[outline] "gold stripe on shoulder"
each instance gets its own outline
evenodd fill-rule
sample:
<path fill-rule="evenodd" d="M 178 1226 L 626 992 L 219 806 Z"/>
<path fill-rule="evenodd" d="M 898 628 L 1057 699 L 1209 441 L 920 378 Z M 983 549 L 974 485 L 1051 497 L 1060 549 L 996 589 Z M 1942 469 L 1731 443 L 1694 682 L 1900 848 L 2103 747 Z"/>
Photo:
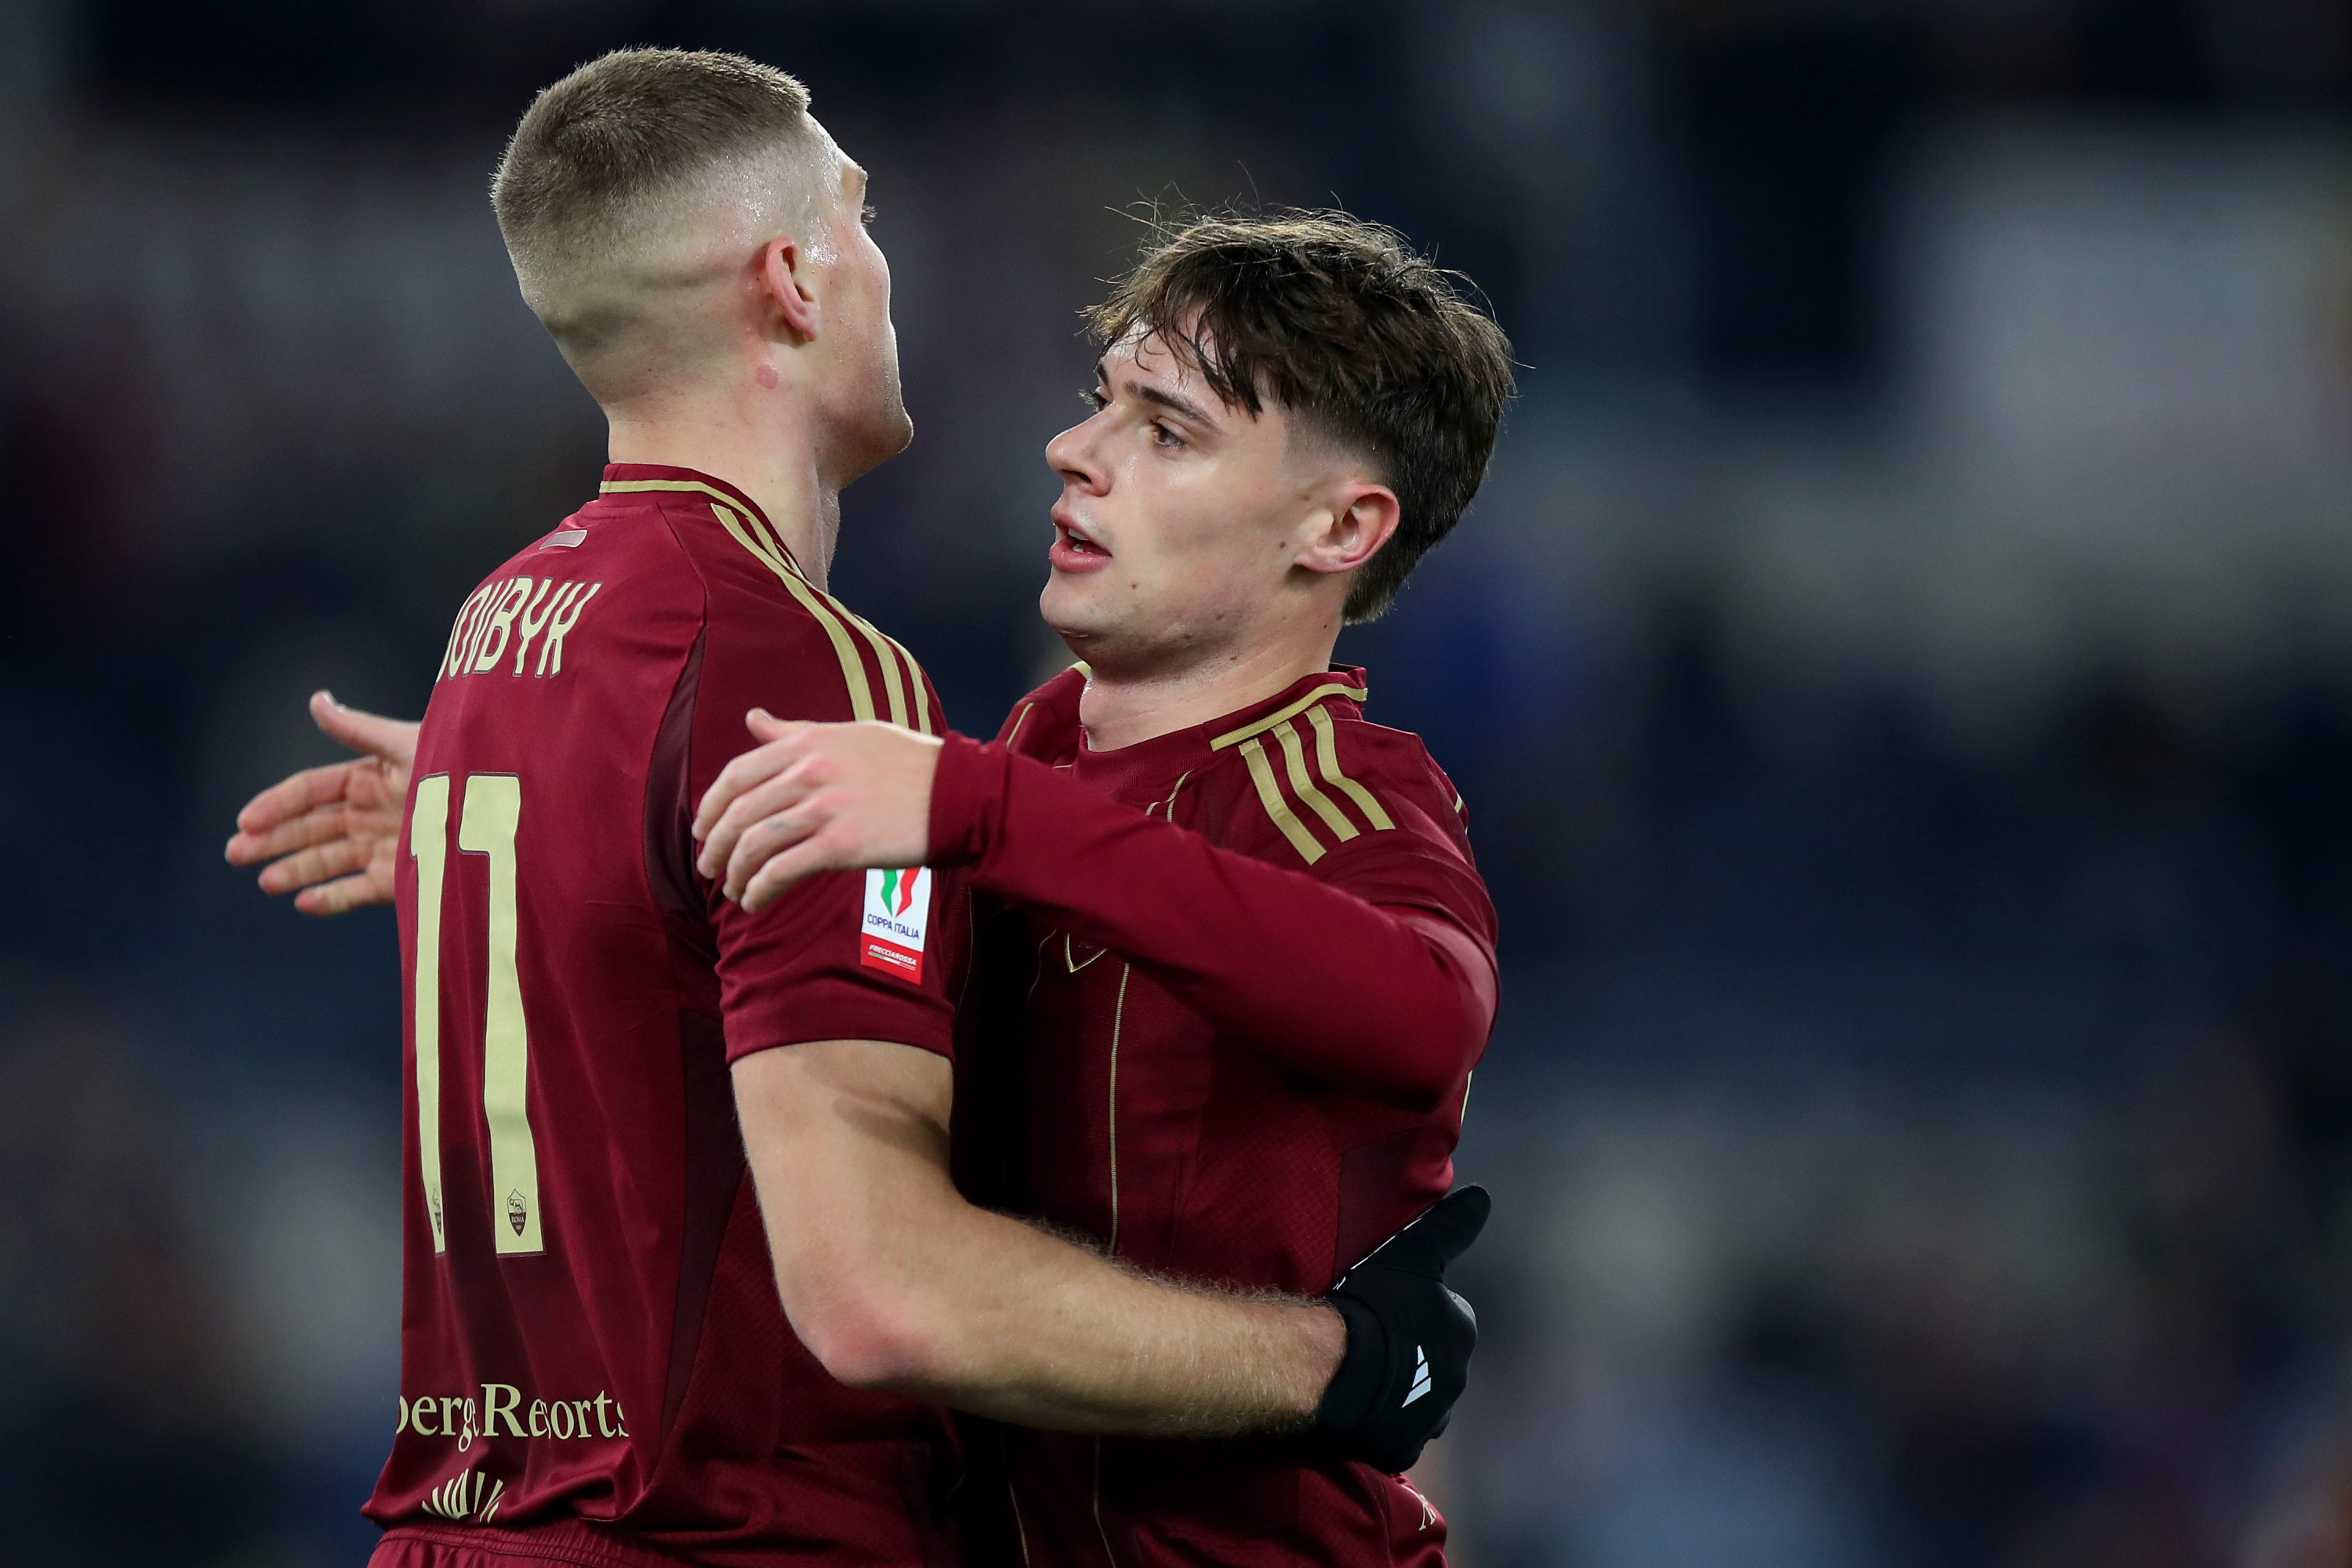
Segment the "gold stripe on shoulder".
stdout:
<path fill-rule="evenodd" d="M 1258 795 L 1276 826 L 1310 866 L 1327 853 L 1309 830 L 1299 820 L 1284 797 L 1260 740 L 1251 739 L 1243 742 L 1241 750 Z"/>
<path fill-rule="evenodd" d="M 1318 765 L 1326 781 L 1345 793 L 1364 814 L 1376 830 L 1393 830 L 1394 824 L 1370 792 L 1345 773 L 1338 763 L 1333 721 L 1322 709 L 1309 710 L 1308 719 L 1316 732 Z"/>
<path fill-rule="evenodd" d="M 844 602 L 811 584 L 777 537 L 755 515 L 742 513 L 742 521 L 761 539 L 772 556 L 783 562 L 845 623 L 855 627 L 873 649 L 882 676 L 892 723 L 907 727 L 908 700 L 890 650 L 895 649 L 906 661 L 916 689 L 914 700 L 918 710 L 927 715 L 928 702 L 921 691 L 919 672 L 910 655 L 870 623 L 849 609 Z M 916 726 L 929 732 L 927 721 Z"/>
<path fill-rule="evenodd" d="M 738 505 L 720 506 L 714 504 L 713 511 L 730 513 L 740 521 L 761 548 L 760 552 L 772 565 L 779 564 L 789 569 L 794 578 L 805 585 L 814 586 L 772 528 L 761 518 Z"/>
<path fill-rule="evenodd" d="M 1007 733 L 1003 743 L 1008 751 L 1014 751 L 1018 736 L 1027 718 L 1035 706 L 1035 703 L 1024 703 L 1015 718 L 1011 731 Z"/>
<path fill-rule="evenodd" d="M 773 573 L 825 631 L 841 664 L 855 719 L 871 720 L 876 716 L 870 686 L 859 654 L 846 629 L 821 600 L 821 596 L 784 563 L 788 557 L 772 552 L 748 530 L 756 528 L 756 520 L 735 511 L 732 505 L 713 505 L 711 510 L 730 535 Z"/>
<path fill-rule="evenodd" d="M 1368 695 L 1367 689 L 1332 681 L 1318 687 L 1275 712 L 1216 738 L 1211 742 L 1212 750 L 1222 750 L 1246 741 L 1310 709 L 1327 697 L 1340 695 L 1360 701 Z"/>
<path fill-rule="evenodd" d="M 882 632 L 883 639 L 896 649 L 907 666 L 911 689 L 910 697 L 917 721 L 915 727 L 927 735 L 935 733 L 931 720 L 924 671 L 912 654 L 895 638 Z"/>
<path fill-rule="evenodd" d="M 903 728 L 908 727 L 908 707 L 902 679 L 893 650 L 895 646 L 872 625 L 827 595 L 828 602 L 859 631 L 873 648 L 883 675 L 891 723 Z"/>
<path fill-rule="evenodd" d="M 1272 733 L 1280 743 L 1292 791 L 1330 827 L 1341 843 L 1360 836 L 1360 830 L 1308 777 L 1302 742 L 1294 723 L 1286 721 L 1276 726 Z"/>
<path fill-rule="evenodd" d="M 600 484 L 600 493 L 681 492 L 701 494 L 730 508 L 742 510 L 744 503 L 737 498 L 710 485 L 693 480 L 605 480 Z M 777 551 L 796 574 L 800 569 L 789 552 L 777 543 Z M 764 535 L 765 530 L 754 516 L 751 521 Z"/>
<path fill-rule="evenodd" d="M 1181 774 L 1171 788 L 1171 794 L 1164 802 L 1155 801 L 1146 806 L 1146 816 L 1160 816 L 1171 822 L 1174 803 L 1184 783 L 1189 779 L 1192 770 Z"/>

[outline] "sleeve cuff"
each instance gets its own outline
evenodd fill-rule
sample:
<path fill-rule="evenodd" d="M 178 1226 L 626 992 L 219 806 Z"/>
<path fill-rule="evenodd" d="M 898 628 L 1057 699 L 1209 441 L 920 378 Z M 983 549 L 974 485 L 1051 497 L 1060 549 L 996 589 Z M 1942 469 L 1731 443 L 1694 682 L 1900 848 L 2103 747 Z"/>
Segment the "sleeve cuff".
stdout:
<path fill-rule="evenodd" d="M 1011 755 L 1003 745 L 982 743 L 952 731 L 945 736 L 935 771 L 930 798 L 929 865 L 935 867 L 968 866 L 979 862 L 997 837 L 1002 824 Z"/>

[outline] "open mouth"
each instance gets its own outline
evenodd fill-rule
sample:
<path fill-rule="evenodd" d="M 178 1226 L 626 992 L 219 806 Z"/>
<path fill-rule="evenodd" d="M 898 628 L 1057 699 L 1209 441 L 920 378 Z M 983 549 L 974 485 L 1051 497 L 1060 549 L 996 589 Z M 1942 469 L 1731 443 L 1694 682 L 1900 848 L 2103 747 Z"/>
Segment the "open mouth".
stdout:
<path fill-rule="evenodd" d="M 1057 505 L 1049 515 L 1056 533 L 1048 555 L 1066 569 L 1079 569 L 1108 561 L 1111 552 L 1089 534 L 1086 529 L 1075 521 L 1066 506 Z"/>

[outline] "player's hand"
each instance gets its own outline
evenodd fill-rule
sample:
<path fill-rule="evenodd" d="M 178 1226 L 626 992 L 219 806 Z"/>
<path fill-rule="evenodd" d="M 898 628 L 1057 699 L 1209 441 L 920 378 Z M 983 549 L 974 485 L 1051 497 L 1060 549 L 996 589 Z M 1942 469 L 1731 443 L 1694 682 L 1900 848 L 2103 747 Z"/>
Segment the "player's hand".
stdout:
<path fill-rule="evenodd" d="M 1328 1295 L 1348 1324 L 1348 1348 L 1317 1413 L 1316 1426 L 1347 1454 L 1393 1475 L 1411 1468 L 1427 1441 L 1442 1433 L 1467 1381 L 1467 1366 L 1476 1341 L 1476 1320 L 1468 1303 L 1443 1284 L 1444 1267 L 1461 1255 L 1483 1230 L 1492 1205 L 1486 1189 L 1473 1184 L 1453 1191 L 1347 1272 Z"/>
<path fill-rule="evenodd" d="M 763 744 L 729 762 L 700 802 L 692 834 L 702 843 L 698 868 L 749 911 L 762 909 L 795 881 L 816 871 L 866 868 L 894 868 L 921 865 L 928 855 L 930 795 L 941 741 L 878 722 L 818 723 L 781 721 L 757 708 L 747 716 L 747 726 Z"/>
<path fill-rule="evenodd" d="M 238 832 L 226 843 L 226 859 L 241 867 L 269 860 L 258 878 L 263 890 L 273 895 L 299 889 L 294 905 L 308 915 L 327 916 L 393 900 L 397 843 L 420 726 L 343 707 L 322 689 L 310 699 L 310 715 L 323 731 L 361 754 L 356 760 L 304 770 L 257 795 L 237 815 Z"/>

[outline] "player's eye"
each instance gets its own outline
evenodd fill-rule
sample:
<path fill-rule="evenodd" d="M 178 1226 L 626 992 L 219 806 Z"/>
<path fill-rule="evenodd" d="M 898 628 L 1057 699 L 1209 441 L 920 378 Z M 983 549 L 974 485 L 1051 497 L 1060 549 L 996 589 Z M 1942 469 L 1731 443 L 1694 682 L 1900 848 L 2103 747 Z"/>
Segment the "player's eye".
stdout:
<path fill-rule="evenodd" d="M 860 217 L 863 224 L 869 226 L 875 222 L 877 215 L 875 206 L 869 203 L 861 207 Z"/>
<path fill-rule="evenodd" d="M 1081 390 L 1079 395 L 1082 400 L 1091 411 L 1099 412 L 1108 405 L 1108 397 L 1099 387 L 1089 386 Z"/>
<path fill-rule="evenodd" d="M 1171 428 L 1160 421 L 1153 421 L 1150 427 L 1154 446 L 1166 449 L 1179 449 L 1185 447 L 1187 443 Z"/>

